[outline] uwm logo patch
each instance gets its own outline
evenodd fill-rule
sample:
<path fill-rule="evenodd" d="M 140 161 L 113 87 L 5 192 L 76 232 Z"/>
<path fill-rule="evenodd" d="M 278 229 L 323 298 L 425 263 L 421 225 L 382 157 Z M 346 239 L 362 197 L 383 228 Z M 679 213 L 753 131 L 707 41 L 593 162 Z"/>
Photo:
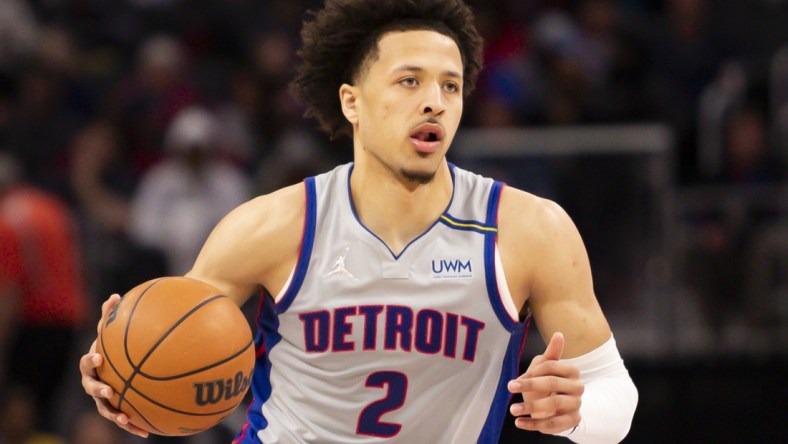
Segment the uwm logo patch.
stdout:
<path fill-rule="evenodd" d="M 465 279 L 472 278 L 473 274 L 473 265 L 471 259 L 432 259 L 431 264 L 432 277 L 435 279 Z"/>

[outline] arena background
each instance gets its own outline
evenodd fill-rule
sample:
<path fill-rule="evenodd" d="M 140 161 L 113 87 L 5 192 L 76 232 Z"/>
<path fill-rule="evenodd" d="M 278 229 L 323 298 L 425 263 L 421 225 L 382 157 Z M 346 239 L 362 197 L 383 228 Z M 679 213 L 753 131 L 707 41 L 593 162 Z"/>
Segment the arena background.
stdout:
<path fill-rule="evenodd" d="M 788 0 L 475 0 L 471 2 L 486 42 L 485 65 L 477 92 L 466 102 L 464 120 L 449 160 L 561 203 L 575 220 L 588 246 L 597 292 L 641 397 L 627 443 L 781 442 L 788 431 L 788 176 Z M 111 292 L 123 292 L 147 278 L 184 272 L 210 228 L 229 206 L 351 159 L 348 141 L 327 142 L 288 94 L 302 14 L 319 3 L 305 0 L 190 0 L 0 0 L 0 219 L 12 226 L 19 212 L 12 197 L 66 212 L 45 222 L 75 229 L 61 255 L 76 253 L 66 310 L 70 315 L 53 324 L 39 314 L 0 304 L 0 341 L 2 378 L 16 362 L 32 362 L 24 374 L 34 382 L 0 385 L 0 442 L 139 443 L 99 419 L 92 402 L 81 390 L 76 361 L 93 340 L 100 304 Z M 189 439 L 152 438 L 149 442 L 198 444 L 229 441 L 243 421 L 243 407 L 218 428 Z M 187 188 L 172 165 L 193 160 L 184 147 L 200 145 L 205 175 Z M 564 441 L 505 427 L 501 442 L 547 443 Z M 43 264 L 23 272 L 22 287 L 34 292 L 34 283 L 55 280 Z M 536 331 L 531 331 L 523 358 L 526 362 L 545 347 Z M 48 252 L 46 244 L 24 244 L 25 254 Z M 22 348 L 12 346 L 22 335 L 28 339 Z M 214 127 L 215 137 L 194 127 Z M 243 308 L 252 318 L 256 301 Z"/>

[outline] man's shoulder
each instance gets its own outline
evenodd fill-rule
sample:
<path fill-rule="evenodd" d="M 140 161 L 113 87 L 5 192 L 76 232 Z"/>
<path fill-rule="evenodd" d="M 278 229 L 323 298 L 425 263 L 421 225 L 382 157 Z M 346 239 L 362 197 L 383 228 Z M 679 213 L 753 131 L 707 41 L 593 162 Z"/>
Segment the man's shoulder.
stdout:
<path fill-rule="evenodd" d="M 556 222 L 558 218 L 566 217 L 566 213 L 560 205 L 554 201 L 536 195 L 510 186 L 503 187 L 501 198 L 501 211 L 515 211 L 520 212 L 532 221 L 535 219 L 547 223 Z"/>
<path fill-rule="evenodd" d="M 256 197 L 242 204 L 228 214 L 222 223 L 229 225 L 234 229 L 243 231 L 250 235 L 254 233 L 263 234 L 279 228 L 286 228 L 303 219 L 305 208 L 305 187 L 302 183 L 285 187 L 271 193 Z"/>
<path fill-rule="evenodd" d="M 272 276 L 285 275 L 295 260 L 301 240 L 305 210 L 304 185 L 299 183 L 253 199 L 239 206 L 226 215 L 210 235 L 199 256 L 191 273 L 207 281 L 226 287 L 241 300 L 246 296 L 246 292 L 237 289 L 250 282 L 271 285 Z"/>
<path fill-rule="evenodd" d="M 574 226 L 568 214 L 559 204 L 549 199 L 543 198 L 522 190 L 507 186 L 502 191 L 499 212 L 499 227 L 518 236 L 525 236 L 533 240 L 547 237 L 551 238 Z"/>

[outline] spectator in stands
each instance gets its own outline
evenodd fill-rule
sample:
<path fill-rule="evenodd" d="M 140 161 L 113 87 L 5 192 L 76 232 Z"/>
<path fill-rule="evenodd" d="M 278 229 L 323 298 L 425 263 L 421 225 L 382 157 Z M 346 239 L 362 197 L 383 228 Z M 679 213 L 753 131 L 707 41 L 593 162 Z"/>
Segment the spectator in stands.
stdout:
<path fill-rule="evenodd" d="M 138 283 L 162 275 L 166 270 L 163 257 L 157 250 L 145 248 L 132 242 L 128 235 L 130 212 L 130 201 L 136 186 L 136 179 L 129 164 L 129 156 L 115 127 L 111 122 L 96 120 L 83 127 L 71 143 L 71 185 L 82 224 L 83 240 L 87 246 L 86 263 L 91 285 L 91 293 L 97 296 L 96 305 L 103 295 L 129 289 Z"/>
<path fill-rule="evenodd" d="M 19 298 L 14 302 L 4 302 L 10 307 L 17 307 L 14 317 L 16 323 L 5 359 L 7 385 L 32 390 L 37 409 L 42 414 L 34 416 L 43 428 L 51 427 L 58 412 L 53 403 L 69 361 L 75 336 L 85 326 L 86 306 L 81 260 L 75 222 L 64 202 L 55 196 L 23 183 L 13 159 L 7 155 L 0 155 L 0 221 L 12 229 L 18 243 L 21 258 L 17 291 L 10 294 Z"/>
<path fill-rule="evenodd" d="M 131 163 L 135 173 L 140 174 L 162 157 L 160 142 L 167 127 L 180 110 L 197 102 L 198 95 L 188 71 L 189 59 L 180 42 L 176 38 L 163 35 L 156 35 L 143 42 L 136 56 L 136 64 L 132 75 L 119 80 L 114 90 L 106 96 L 103 106 L 105 116 L 119 125 L 121 135 L 126 141 L 132 154 Z"/>
<path fill-rule="evenodd" d="M 42 60 L 33 60 L 25 69 L 25 75 L 18 77 L 18 89 L 8 130 L 7 147 L 23 165 L 27 178 L 31 184 L 66 197 L 61 193 L 66 189 L 67 173 L 64 167 L 67 158 L 66 143 L 73 135 L 79 123 L 79 117 L 66 105 L 65 96 L 68 81 L 64 74 Z"/>
<path fill-rule="evenodd" d="M 118 145 L 118 138 L 114 127 L 110 122 L 96 121 L 90 123 L 82 128 L 72 142 L 71 151 L 72 162 L 71 179 L 75 197 L 87 212 L 90 218 L 96 222 L 104 232 L 115 233 L 125 231 L 129 213 L 127 201 L 133 190 L 133 181 L 124 170 L 123 156 Z"/>
<path fill-rule="evenodd" d="M 133 238 L 143 245 L 161 250 L 167 259 L 169 274 L 185 274 L 190 268 L 202 245 L 213 227 L 227 212 L 248 199 L 249 195 L 249 182 L 240 170 L 216 156 L 216 120 L 208 110 L 192 106 L 180 112 L 167 131 L 165 142 L 167 157 L 145 174 L 132 201 L 130 231 Z"/>

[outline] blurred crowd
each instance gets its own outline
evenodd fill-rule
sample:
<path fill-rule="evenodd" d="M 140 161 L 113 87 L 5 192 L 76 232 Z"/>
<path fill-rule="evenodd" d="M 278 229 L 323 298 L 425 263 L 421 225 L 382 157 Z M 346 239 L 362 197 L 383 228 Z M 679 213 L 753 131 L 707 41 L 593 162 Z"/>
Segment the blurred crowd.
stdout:
<path fill-rule="evenodd" d="M 89 399 L 55 404 L 57 393 L 79 393 L 75 358 L 90 346 L 101 302 L 112 292 L 122 292 L 151 277 L 186 273 L 213 225 L 228 211 L 245 200 L 325 170 L 352 157 L 348 141 L 330 140 L 317 132 L 314 123 L 301 119 L 303 108 L 287 93 L 299 42 L 298 32 L 304 11 L 320 5 L 317 0 L 0 0 L 0 315 L 0 444 L 122 442 L 97 416 Z M 668 124 L 677 136 L 675 182 L 679 188 L 785 185 L 788 160 L 788 2 L 779 0 L 471 0 L 486 45 L 485 67 L 476 92 L 466 103 L 463 127 L 553 126 L 653 122 Z M 687 254 L 712 261 L 689 260 L 700 278 L 688 283 L 709 300 L 738 287 L 718 281 L 719 269 L 741 270 L 741 239 L 751 234 L 733 230 L 718 208 L 700 205 L 687 213 L 699 238 Z M 771 239 L 788 240 L 780 226 L 770 224 Z M 760 215 L 771 222 L 777 210 L 771 205 Z"/>

